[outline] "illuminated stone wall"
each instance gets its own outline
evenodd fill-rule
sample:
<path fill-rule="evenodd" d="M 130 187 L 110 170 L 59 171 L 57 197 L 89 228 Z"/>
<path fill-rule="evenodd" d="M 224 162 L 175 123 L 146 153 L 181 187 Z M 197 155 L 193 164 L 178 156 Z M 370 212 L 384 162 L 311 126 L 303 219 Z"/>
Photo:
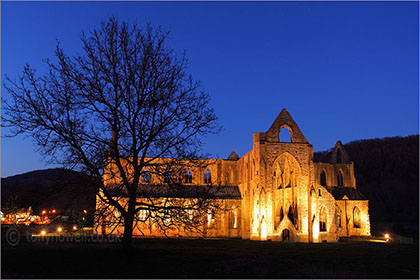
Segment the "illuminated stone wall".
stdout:
<path fill-rule="evenodd" d="M 370 225 L 368 209 L 368 200 L 360 197 L 334 197 L 331 190 L 335 188 L 352 188 L 357 195 L 353 164 L 350 160 L 341 143 L 337 142 L 330 162 L 313 162 L 313 147 L 307 140 L 289 113 L 283 109 L 267 132 L 253 134 L 253 149 L 239 159 L 233 152 L 228 160 L 218 159 L 205 160 L 203 167 L 191 167 L 193 178 L 191 185 L 204 185 L 204 174 L 208 167 L 212 175 L 212 185 L 221 186 L 238 186 L 242 199 L 224 201 L 225 205 L 232 210 L 210 219 L 208 224 L 201 229 L 206 237 L 240 237 L 244 239 L 302 242 L 336 242 L 340 236 L 370 235 Z M 163 231 L 147 222 L 137 226 L 133 234 L 149 236 L 164 236 Z M 170 236 L 198 236 L 199 234 L 180 230 L 165 232 Z M 279 135 L 281 129 L 287 129 L 291 137 L 291 142 L 280 142 Z M 122 233 L 121 228 L 117 230 Z"/>

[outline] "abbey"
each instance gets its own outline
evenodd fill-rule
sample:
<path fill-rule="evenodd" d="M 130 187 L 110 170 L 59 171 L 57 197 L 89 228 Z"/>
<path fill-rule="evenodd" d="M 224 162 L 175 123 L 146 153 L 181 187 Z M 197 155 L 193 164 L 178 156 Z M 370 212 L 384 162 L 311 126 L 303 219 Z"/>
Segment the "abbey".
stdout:
<path fill-rule="evenodd" d="M 221 198 L 229 210 L 216 216 L 209 214 L 205 232 L 205 237 L 222 237 L 289 242 L 336 242 L 341 236 L 370 236 L 370 224 L 368 210 L 368 200 L 357 190 L 353 164 L 340 141 L 336 143 L 329 162 L 314 162 L 313 148 L 288 112 L 284 108 L 266 132 L 253 133 L 253 149 L 240 158 L 234 152 L 226 159 L 211 159 L 207 167 L 187 169 L 185 185 L 207 185 L 211 183 L 227 190 L 228 195 Z M 134 229 L 133 235 L 163 236 L 162 231 L 150 224 L 144 224 Z M 289 130 L 291 138 L 291 142 L 282 142 L 278 134 L 283 127 Z M 197 236 L 187 231 L 170 231 L 164 234 L 171 236 Z M 101 231 L 97 225 L 97 232 Z"/>

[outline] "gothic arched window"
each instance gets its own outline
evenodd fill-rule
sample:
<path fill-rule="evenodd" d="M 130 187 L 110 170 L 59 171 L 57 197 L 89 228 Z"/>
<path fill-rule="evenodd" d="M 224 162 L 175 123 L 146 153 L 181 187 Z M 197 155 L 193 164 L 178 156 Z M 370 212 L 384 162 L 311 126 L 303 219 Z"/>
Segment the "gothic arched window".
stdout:
<path fill-rule="evenodd" d="M 339 170 L 337 177 L 337 185 L 340 186 L 344 186 L 343 181 L 343 175 L 341 170 Z"/>
<path fill-rule="evenodd" d="M 326 181 L 326 174 L 324 170 L 322 170 L 320 177 L 320 184 L 323 186 L 327 186 Z"/>
<path fill-rule="evenodd" d="M 360 228 L 361 226 L 360 211 L 358 207 L 355 207 L 353 211 L 353 222 L 354 228 Z"/>
<path fill-rule="evenodd" d="M 142 181 L 143 183 L 147 183 L 150 182 L 150 172 L 148 171 L 148 167 L 146 167 L 142 174 Z"/>
<path fill-rule="evenodd" d="M 192 171 L 191 173 L 190 169 L 189 167 L 185 174 L 185 183 L 192 183 Z"/>
<path fill-rule="evenodd" d="M 204 183 L 211 183 L 211 172 L 209 168 L 207 168 L 204 174 Z"/>

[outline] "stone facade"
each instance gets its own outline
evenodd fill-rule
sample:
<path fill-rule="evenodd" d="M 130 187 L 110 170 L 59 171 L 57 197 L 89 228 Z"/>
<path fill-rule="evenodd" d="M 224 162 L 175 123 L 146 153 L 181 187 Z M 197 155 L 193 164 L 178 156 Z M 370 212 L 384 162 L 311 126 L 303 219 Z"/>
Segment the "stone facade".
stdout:
<path fill-rule="evenodd" d="M 239 195 L 222 201 L 229 210 L 213 217 L 210 213 L 204 231 L 206 237 L 235 237 L 244 239 L 301 242 L 336 242 L 340 236 L 370 236 L 370 224 L 368 210 L 368 200 L 356 190 L 356 182 L 354 172 L 354 166 L 340 141 L 335 145 L 330 162 L 314 162 L 312 147 L 288 112 L 283 109 L 267 132 L 253 134 L 253 149 L 240 158 L 233 152 L 228 159 L 210 159 L 206 167 L 192 169 L 192 180 L 190 185 L 214 185 L 221 187 L 237 188 Z M 134 229 L 134 235 L 162 236 L 162 232 L 151 224 L 144 223 Z M 280 142 L 279 133 L 284 127 L 289 131 L 291 142 Z M 170 236 L 197 236 L 197 234 L 179 230 L 175 232 L 166 232 Z M 206 172 L 210 172 L 212 183 L 208 184 Z M 116 232 L 122 232 L 122 228 L 117 228 Z"/>

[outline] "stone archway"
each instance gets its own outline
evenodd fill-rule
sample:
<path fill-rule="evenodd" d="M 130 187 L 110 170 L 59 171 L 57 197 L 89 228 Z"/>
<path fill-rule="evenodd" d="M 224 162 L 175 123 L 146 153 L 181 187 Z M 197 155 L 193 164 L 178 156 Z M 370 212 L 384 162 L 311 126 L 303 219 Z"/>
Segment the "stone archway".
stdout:
<path fill-rule="evenodd" d="M 299 241 L 298 233 L 296 229 L 290 220 L 286 217 L 282 220 L 282 221 L 279 226 L 275 231 L 275 240 L 283 242 L 295 242 Z"/>
<path fill-rule="evenodd" d="M 281 234 L 281 241 L 284 242 L 288 242 L 292 241 L 290 239 L 290 233 L 289 228 L 288 230 L 287 228 L 283 230 Z"/>

